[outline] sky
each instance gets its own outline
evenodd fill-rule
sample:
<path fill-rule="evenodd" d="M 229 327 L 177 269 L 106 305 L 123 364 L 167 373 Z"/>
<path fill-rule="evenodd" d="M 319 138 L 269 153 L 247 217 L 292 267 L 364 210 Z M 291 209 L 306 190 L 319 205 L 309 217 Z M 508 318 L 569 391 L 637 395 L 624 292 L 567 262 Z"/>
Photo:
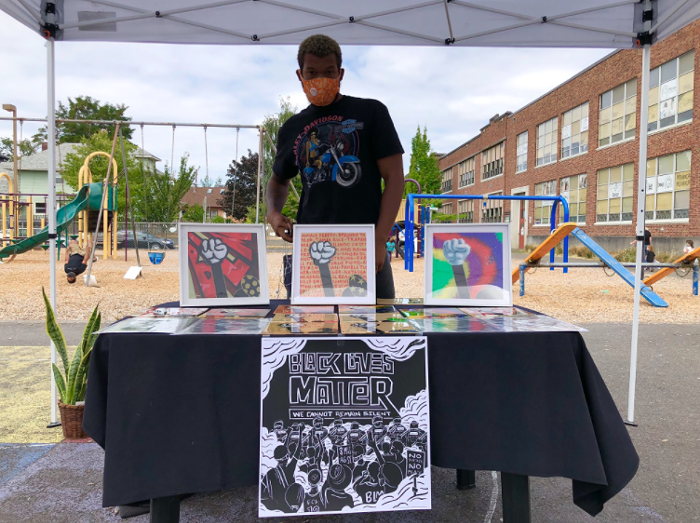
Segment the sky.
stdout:
<path fill-rule="evenodd" d="M 291 46 L 208 46 L 76 42 L 56 42 L 56 98 L 66 104 L 68 97 L 89 96 L 101 101 L 129 106 L 126 114 L 136 121 L 255 125 L 279 111 L 280 98 L 289 98 L 299 111 L 309 105 L 296 77 L 296 48 Z M 408 171 L 411 145 L 417 126 L 425 126 L 434 152 L 447 153 L 478 134 L 492 116 L 523 107 L 609 53 L 600 49 L 522 49 L 344 46 L 343 65 L 346 70 L 340 93 L 379 100 L 387 105 L 405 150 L 404 165 Z M 15 104 L 21 117 L 46 117 L 46 50 L 43 38 L 5 14 L 0 12 L 0 104 Z M 191 165 L 198 167 L 200 181 L 208 172 L 211 179 L 224 178 L 228 166 L 236 156 L 236 131 L 232 129 L 209 129 L 207 134 L 208 162 L 202 129 L 178 127 L 173 135 L 171 127 L 145 127 L 143 141 L 146 150 L 163 160 L 159 168 L 189 152 Z M 258 149 L 257 130 L 240 130 L 237 157 Z M 0 121 L 0 137 L 12 136 L 12 122 Z M 30 137 L 42 124 L 24 123 L 23 137 Z M 141 144 L 140 128 L 134 128 L 134 142 Z"/>

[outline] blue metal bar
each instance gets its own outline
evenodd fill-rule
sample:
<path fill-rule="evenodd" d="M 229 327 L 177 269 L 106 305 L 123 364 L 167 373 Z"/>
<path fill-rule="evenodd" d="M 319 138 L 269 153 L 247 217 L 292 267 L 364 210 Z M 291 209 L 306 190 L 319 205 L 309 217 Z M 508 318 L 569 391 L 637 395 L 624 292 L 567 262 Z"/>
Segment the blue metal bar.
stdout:
<path fill-rule="evenodd" d="M 699 275 L 700 269 L 698 265 L 694 263 L 693 266 L 693 295 L 698 296 L 698 289 Z"/>
<path fill-rule="evenodd" d="M 525 264 L 520 264 L 519 269 L 520 291 L 519 295 L 521 296 L 521 297 L 525 295 L 525 274 L 527 265 Z"/>
<path fill-rule="evenodd" d="M 420 194 L 409 193 L 406 200 L 405 215 L 405 242 L 404 246 L 405 258 L 405 269 L 413 273 L 413 258 L 414 254 L 412 241 L 414 232 L 414 198 L 422 199 L 489 200 L 544 201 L 553 201 L 551 217 L 551 230 L 554 231 L 557 204 L 561 203 L 564 213 L 564 222 L 569 222 L 569 204 L 563 196 L 521 196 L 513 195 L 509 196 L 499 195 L 465 195 L 461 194 L 449 195 L 442 195 Z M 568 262 L 568 236 L 564 238 L 564 262 Z M 551 250 L 550 257 L 551 261 L 554 261 L 554 249 Z M 565 267 L 564 272 L 568 272 Z"/>

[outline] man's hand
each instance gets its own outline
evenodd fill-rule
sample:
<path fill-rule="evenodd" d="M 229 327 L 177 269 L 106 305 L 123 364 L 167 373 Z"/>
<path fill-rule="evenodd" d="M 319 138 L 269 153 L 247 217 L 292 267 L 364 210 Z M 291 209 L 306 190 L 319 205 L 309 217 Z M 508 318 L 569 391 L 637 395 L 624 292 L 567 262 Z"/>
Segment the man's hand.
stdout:
<path fill-rule="evenodd" d="M 293 225 L 290 219 L 279 212 L 275 211 L 270 211 L 267 216 L 267 220 L 277 235 L 287 242 L 293 242 Z"/>
<path fill-rule="evenodd" d="M 375 238 L 375 265 L 376 273 L 379 273 L 382 269 L 386 261 L 387 253 L 385 241 L 381 238 Z"/>

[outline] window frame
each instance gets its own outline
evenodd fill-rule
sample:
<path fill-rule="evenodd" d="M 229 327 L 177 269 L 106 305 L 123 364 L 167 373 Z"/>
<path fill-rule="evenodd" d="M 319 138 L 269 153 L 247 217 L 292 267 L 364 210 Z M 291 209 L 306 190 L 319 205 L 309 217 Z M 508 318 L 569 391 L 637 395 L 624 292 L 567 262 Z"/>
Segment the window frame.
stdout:
<path fill-rule="evenodd" d="M 695 50 L 692 49 L 658 66 L 650 71 L 649 96 L 647 129 L 648 133 L 655 133 L 689 123 L 693 122 L 694 90 Z M 670 100 L 673 112 L 673 121 L 661 126 L 662 120 L 667 120 L 670 116 L 662 118 L 662 112 L 661 103 Z M 675 77 L 662 81 L 663 67 L 675 64 Z M 690 109 L 679 113 L 679 106 L 680 98 L 685 95 L 689 95 L 691 102 Z M 692 54 L 691 62 L 692 68 L 685 71 L 681 74 L 681 59 Z M 691 89 L 681 92 L 681 76 L 688 75 L 691 82 Z M 672 91 L 674 86 L 668 84 L 675 81 L 675 94 L 661 100 L 663 85 L 669 85 L 667 90 Z M 680 121 L 680 115 L 690 113 L 686 118 Z M 652 122 L 651 117 L 656 113 L 656 117 Z"/>
<path fill-rule="evenodd" d="M 636 138 L 636 128 L 638 93 L 640 86 L 636 76 L 599 95 L 598 128 L 598 148 L 603 148 L 619 144 Z M 622 119 L 622 138 L 613 142 L 613 137 L 618 135 L 613 133 L 613 120 Z M 601 143 L 601 137 L 602 133 L 601 128 L 605 125 L 609 125 L 609 131 L 606 137 L 607 143 Z M 622 100 L 614 104 L 615 91 L 621 87 L 623 88 Z M 614 116 L 614 106 L 618 103 L 622 103 L 622 114 L 616 118 Z M 633 115 L 635 116 L 630 120 L 635 124 L 630 130 L 626 129 L 626 124 L 627 118 Z M 629 100 L 634 97 L 634 112 L 628 110 Z M 603 121 L 602 115 L 603 111 L 607 111 L 608 115 L 607 120 Z M 610 103 L 603 109 L 603 105 L 607 103 L 604 99 L 608 95 L 610 99 Z M 629 85 L 634 81 L 634 89 Z"/>
<path fill-rule="evenodd" d="M 516 169 L 515 174 L 526 172 L 528 167 L 527 162 L 529 139 L 529 134 L 528 129 L 517 135 L 516 140 Z M 521 139 L 524 135 L 524 143 L 521 143 Z M 521 158 L 524 158 L 524 162 L 521 162 Z M 521 165 L 525 166 L 521 169 Z"/>
<path fill-rule="evenodd" d="M 634 162 L 628 162 L 628 163 L 611 166 L 597 170 L 596 177 L 595 222 L 596 225 L 619 224 L 629 224 L 633 222 L 634 214 L 634 200 L 635 190 L 634 183 L 636 179 Z M 619 199 L 619 212 L 612 214 L 620 217 L 616 220 L 610 220 L 610 201 L 614 199 Z M 620 197 L 610 197 L 610 187 L 611 183 L 620 183 Z M 603 201 L 607 201 L 607 211 L 605 219 L 601 219 L 602 214 L 598 212 L 599 202 Z M 620 168 L 620 180 L 615 182 L 610 182 L 610 177 L 612 170 Z M 632 202 L 632 210 L 624 212 L 624 202 L 628 197 Z M 602 185 L 606 185 L 606 198 L 600 200 L 599 195 Z M 625 167 L 631 166 L 631 176 L 625 179 Z M 631 188 L 630 192 L 626 197 L 625 192 L 625 183 L 630 184 Z M 607 170 L 605 183 L 601 183 L 601 173 Z M 629 219 L 623 219 L 625 214 L 629 215 Z"/>
<path fill-rule="evenodd" d="M 458 163 L 458 188 L 461 188 L 471 186 L 475 184 L 475 175 L 476 159 L 476 155 L 474 155 Z M 469 170 L 465 170 L 469 167 L 472 168 Z M 462 182 L 464 177 L 465 183 Z M 471 179 L 471 183 L 469 183 L 469 179 Z"/>
<path fill-rule="evenodd" d="M 577 106 L 570 109 L 562 114 L 562 121 L 560 145 L 560 159 L 562 160 L 580 156 L 588 152 L 588 139 L 590 127 L 589 125 L 590 119 L 590 106 L 589 101 L 585 101 Z M 580 129 L 576 135 L 579 139 L 579 150 L 576 154 L 571 153 L 565 156 L 565 141 L 569 140 L 570 145 L 567 146 L 570 152 L 573 148 L 573 143 L 574 135 L 573 130 L 575 122 L 579 123 L 578 127 Z M 565 125 L 567 115 L 571 115 L 571 123 Z M 570 126 L 569 136 L 565 138 L 565 129 Z M 581 137 L 586 132 L 586 142 L 584 145 Z M 579 115 L 577 120 L 574 120 L 577 110 Z M 585 110 L 586 116 L 582 116 Z M 585 130 L 583 128 L 585 122 Z"/>
<path fill-rule="evenodd" d="M 570 208 L 569 221 L 581 225 L 585 225 L 586 221 L 586 211 L 581 215 L 580 208 L 581 204 L 585 205 L 587 210 L 587 173 L 579 173 L 579 174 L 563 177 L 559 179 L 559 195 L 565 198 Z M 572 205 L 576 205 L 577 207 L 576 219 L 573 219 L 571 212 Z M 582 190 L 586 190 L 586 197 L 581 201 L 580 194 Z M 575 192 L 577 196 L 577 201 L 573 202 L 571 200 L 571 194 Z M 564 181 L 568 179 L 568 190 L 564 192 Z M 581 182 L 582 178 L 584 183 L 584 187 L 581 187 Z M 560 220 L 564 220 L 563 216 L 561 216 Z M 573 188 L 575 184 L 576 189 Z"/>
<path fill-rule="evenodd" d="M 686 211 L 686 216 L 676 217 L 676 199 L 677 193 L 687 192 L 690 200 L 692 169 L 692 149 L 687 150 L 647 159 L 647 175 L 645 193 L 646 197 L 645 206 L 645 220 L 649 222 L 676 222 L 680 223 L 689 221 L 690 202 L 687 209 L 681 209 Z M 657 217 L 657 203 L 659 194 L 670 194 L 672 195 L 671 200 L 671 217 Z M 672 172 L 659 175 L 659 166 L 661 159 L 669 156 L 673 156 L 673 165 Z M 670 191 L 658 192 L 658 180 L 659 176 L 670 176 L 674 187 Z M 676 190 L 676 177 L 678 173 L 684 173 L 687 172 L 689 177 L 689 184 L 687 189 Z M 689 153 L 688 170 L 678 170 L 678 155 Z M 653 194 L 654 200 L 654 211 L 648 211 L 648 199 Z M 654 162 L 654 175 L 649 177 L 649 163 Z"/>
<path fill-rule="evenodd" d="M 559 116 L 557 115 L 537 125 L 536 150 L 536 167 L 541 167 L 555 163 L 558 161 L 559 127 Z M 544 151 L 548 147 L 554 147 L 554 155 L 549 154 L 550 160 L 546 162 L 544 160 L 545 156 Z M 543 150 L 542 161 L 540 162 L 539 150 Z M 552 123 L 549 133 L 546 129 L 546 125 Z M 548 136 L 549 134 L 550 142 L 546 143 L 547 134 Z"/>
<path fill-rule="evenodd" d="M 533 219 L 535 227 L 549 227 L 551 224 L 551 211 L 554 201 L 540 200 L 534 200 L 534 204 Z M 534 196 L 557 196 L 558 179 L 553 179 L 534 184 Z M 538 223 L 536 214 L 538 208 L 547 209 L 546 218 L 546 223 L 542 217 L 544 215 L 540 213 L 540 223 Z M 542 187 L 543 191 L 538 194 L 538 187 Z M 547 188 L 547 193 L 543 192 L 545 187 Z"/>
<path fill-rule="evenodd" d="M 503 223 L 503 215 L 504 217 L 503 206 L 504 200 L 500 199 L 487 199 L 484 200 L 485 205 L 481 206 L 480 221 L 479 223 Z M 485 196 L 502 196 L 504 192 L 500 191 L 496 191 Z M 491 216 L 487 216 L 491 211 L 494 211 Z M 492 219 L 500 217 L 500 220 Z"/>
<path fill-rule="evenodd" d="M 442 171 L 441 188 L 441 193 L 444 194 L 452 192 L 453 188 L 453 166 L 452 166 Z M 449 189 L 445 189 L 447 185 L 449 185 Z M 449 177 L 445 176 L 449 173 Z"/>
<path fill-rule="evenodd" d="M 457 200 L 457 223 L 474 223 L 474 208 L 476 200 L 472 199 L 466 199 L 462 200 Z M 463 203 L 467 207 L 471 207 L 471 210 L 462 210 Z M 467 216 L 465 218 L 461 218 L 462 214 Z"/>
<path fill-rule="evenodd" d="M 502 141 L 482 151 L 481 152 L 481 181 L 491 180 L 492 179 L 503 175 L 505 150 L 504 146 L 506 141 Z M 490 154 L 493 150 L 493 158 L 489 160 Z"/>

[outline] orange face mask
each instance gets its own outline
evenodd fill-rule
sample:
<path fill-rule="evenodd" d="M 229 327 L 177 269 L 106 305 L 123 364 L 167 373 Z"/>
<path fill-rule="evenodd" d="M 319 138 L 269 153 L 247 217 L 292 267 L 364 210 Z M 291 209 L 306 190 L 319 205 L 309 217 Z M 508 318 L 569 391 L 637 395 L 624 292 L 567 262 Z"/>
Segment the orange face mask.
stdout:
<path fill-rule="evenodd" d="M 340 78 L 335 79 L 326 77 L 321 77 L 308 80 L 301 78 L 304 91 L 310 103 L 317 106 L 326 106 L 333 102 L 339 92 Z"/>

